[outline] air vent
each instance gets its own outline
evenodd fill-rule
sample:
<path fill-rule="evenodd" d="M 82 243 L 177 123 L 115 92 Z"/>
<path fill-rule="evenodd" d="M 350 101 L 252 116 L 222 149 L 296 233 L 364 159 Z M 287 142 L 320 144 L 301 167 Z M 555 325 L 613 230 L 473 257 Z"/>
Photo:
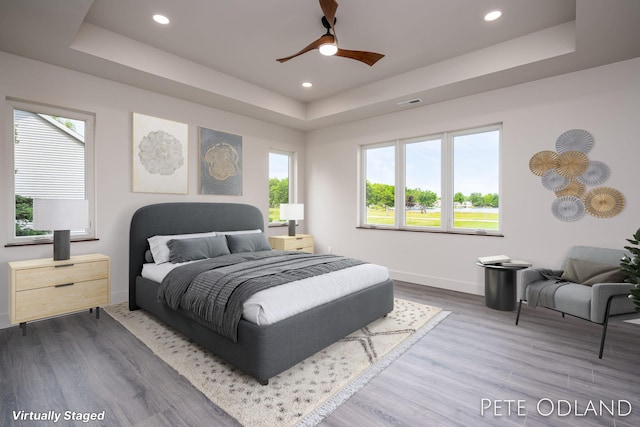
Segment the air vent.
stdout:
<path fill-rule="evenodd" d="M 417 98 L 409 100 L 400 102 L 396 104 L 399 107 L 404 107 L 421 104 L 423 102 L 422 99 L 418 98 Z"/>

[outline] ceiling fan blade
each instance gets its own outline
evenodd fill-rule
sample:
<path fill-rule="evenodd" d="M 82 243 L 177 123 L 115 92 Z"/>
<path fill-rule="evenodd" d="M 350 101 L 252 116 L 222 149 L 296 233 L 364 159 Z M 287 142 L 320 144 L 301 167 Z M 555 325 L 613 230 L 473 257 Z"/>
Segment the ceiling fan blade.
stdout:
<path fill-rule="evenodd" d="M 373 52 L 360 51 L 348 50 L 339 48 L 336 54 L 336 56 L 357 60 L 371 66 L 384 57 L 386 55 Z"/>
<path fill-rule="evenodd" d="M 290 56 L 281 58 L 275 60 L 282 63 L 301 55 L 314 49 L 316 49 L 323 44 L 327 43 L 331 43 L 334 41 L 334 37 L 331 35 L 327 35 L 325 34 L 298 52 Z"/>
<path fill-rule="evenodd" d="M 319 2 L 324 16 L 329 24 L 333 33 L 335 37 L 335 43 L 337 43 L 337 35 L 334 24 L 335 22 L 335 16 L 338 6 L 337 0 L 320 0 Z"/>
<path fill-rule="evenodd" d="M 338 6 L 337 0 L 320 0 L 320 5 L 323 13 L 325 17 L 333 29 L 335 30 L 333 27 L 335 16 Z"/>

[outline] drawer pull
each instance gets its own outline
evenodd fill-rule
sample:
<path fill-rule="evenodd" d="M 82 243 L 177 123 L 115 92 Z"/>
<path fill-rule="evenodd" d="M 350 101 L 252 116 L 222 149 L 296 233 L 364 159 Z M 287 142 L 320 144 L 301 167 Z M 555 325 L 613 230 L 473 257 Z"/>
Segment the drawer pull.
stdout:
<path fill-rule="evenodd" d="M 68 267 L 74 266 L 74 265 L 72 262 L 71 264 L 55 265 L 55 268 Z"/>
<path fill-rule="evenodd" d="M 70 286 L 74 285 L 74 283 L 66 283 L 64 284 L 60 284 L 53 286 L 56 288 Z"/>

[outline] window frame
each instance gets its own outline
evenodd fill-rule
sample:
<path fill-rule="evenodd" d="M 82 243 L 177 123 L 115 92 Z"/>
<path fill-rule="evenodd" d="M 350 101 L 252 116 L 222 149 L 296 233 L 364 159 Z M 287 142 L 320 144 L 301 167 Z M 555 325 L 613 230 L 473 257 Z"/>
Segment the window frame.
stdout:
<path fill-rule="evenodd" d="M 288 187 L 288 203 L 297 203 L 296 191 L 297 189 L 297 156 L 296 152 L 273 148 L 268 151 L 269 156 L 272 154 L 288 156 L 288 180 L 289 178 Z M 282 221 L 273 219 L 275 221 L 269 221 L 268 226 L 287 226 L 288 221 Z M 270 161 L 268 167 L 269 173 L 271 170 Z M 268 176 L 268 182 L 272 177 Z"/>
<path fill-rule="evenodd" d="M 454 142 L 455 137 L 498 131 L 498 194 L 501 200 L 502 190 L 502 146 L 503 126 L 501 122 L 487 125 L 408 138 L 376 143 L 361 145 L 358 151 L 359 184 L 358 189 L 358 228 L 363 228 L 443 233 L 491 235 L 502 236 L 502 201 L 498 206 L 498 229 L 475 229 L 454 227 L 454 179 L 455 175 Z M 406 145 L 422 141 L 432 141 L 440 139 L 440 149 L 441 181 L 440 195 L 441 207 L 440 226 L 406 225 Z M 393 225 L 367 224 L 366 188 L 367 174 L 367 150 L 379 148 L 393 145 L 395 149 L 395 221 Z"/>
<path fill-rule="evenodd" d="M 71 232 L 71 241 L 91 240 L 97 238 L 96 227 L 96 215 L 95 202 L 96 196 L 95 167 L 95 114 L 71 108 L 55 106 L 29 101 L 10 98 L 6 98 L 6 123 L 8 124 L 6 132 L 7 148 L 6 163 L 6 174 L 8 189 L 8 201 L 7 206 L 11 206 L 8 222 L 7 246 L 24 245 L 29 244 L 48 243 L 53 240 L 53 234 L 30 236 L 15 236 L 16 207 L 15 200 L 15 137 L 14 109 L 32 113 L 62 117 L 75 120 L 84 121 L 85 125 L 84 134 L 84 154 L 85 198 L 89 205 L 89 226 L 83 233 L 77 232 Z"/>
<path fill-rule="evenodd" d="M 359 151 L 359 160 L 361 183 L 359 187 L 360 200 L 363 200 L 358 203 L 359 215 L 359 225 L 363 227 L 372 228 L 395 228 L 395 226 L 380 224 L 367 224 L 367 218 L 368 210 L 366 204 L 366 192 L 367 170 L 367 156 L 363 145 Z M 395 174 L 394 178 L 397 188 L 399 170 L 398 172 L 398 140 L 372 144 L 365 146 L 369 149 L 377 149 L 390 147 L 394 147 L 394 152 Z M 394 205 L 398 206 L 398 192 L 396 191 L 394 195 Z M 394 219 L 397 223 L 398 217 L 394 212 Z"/>

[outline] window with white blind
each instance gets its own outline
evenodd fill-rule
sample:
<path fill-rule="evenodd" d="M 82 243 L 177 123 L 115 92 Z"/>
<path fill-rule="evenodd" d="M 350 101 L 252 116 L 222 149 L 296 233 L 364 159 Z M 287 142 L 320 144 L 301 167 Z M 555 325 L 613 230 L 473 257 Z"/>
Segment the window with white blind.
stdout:
<path fill-rule="evenodd" d="M 89 228 L 84 230 L 71 230 L 71 239 L 95 238 L 94 219 L 94 182 L 93 141 L 94 115 L 67 109 L 9 100 L 10 110 L 10 138 L 13 142 L 8 160 L 12 165 L 7 168 L 8 178 L 13 188 L 9 205 L 13 207 L 10 223 L 10 243 L 28 243 L 51 238 L 51 230 L 33 230 L 33 199 L 85 199 L 89 201 Z"/>

